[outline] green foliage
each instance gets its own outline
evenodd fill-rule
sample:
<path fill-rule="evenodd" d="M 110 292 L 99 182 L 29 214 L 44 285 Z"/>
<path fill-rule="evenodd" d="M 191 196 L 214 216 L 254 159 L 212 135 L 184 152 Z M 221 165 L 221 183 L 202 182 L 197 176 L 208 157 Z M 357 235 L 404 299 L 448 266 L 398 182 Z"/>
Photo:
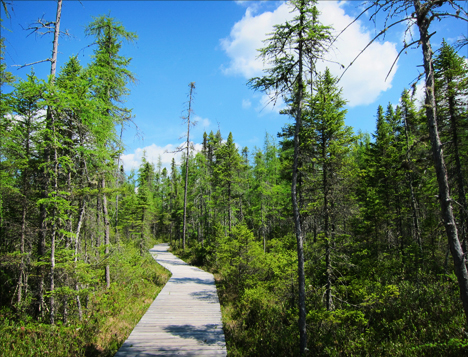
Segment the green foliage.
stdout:
<path fill-rule="evenodd" d="M 185 161 L 180 167 L 173 159 L 169 170 L 144 158 L 140 168 L 126 176 L 119 158 L 123 148 L 115 131 L 132 117 L 124 102 L 128 84 L 135 80 L 128 68 L 131 60 L 119 54 L 123 41 L 132 42 L 137 38 L 116 20 L 103 15 L 93 19 L 86 31 L 97 43 L 91 63 L 83 69 L 76 56 L 67 61 L 55 81 L 45 82 L 31 73 L 26 80 L 16 81 L 0 62 L 0 86 L 13 86 L 11 94 L 0 93 L 0 330 L 0 352 L 6 355 L 35 355 L 112 356 L 168 277 L 145 250 L 156 237 L 173 243 L 171 249 L 188 261 L 214 272 L 218 286 L 229 353 L 233 356 L 295 356 L 299 354 L 297 321 L 299 294 L 296 244 L 291 195 L 294 125 L 284 126 L 279 147 L 267 133 L 264 148 L 238 150 L 231 133 L 224 142 L 220 131 L 204 134 L 202 150 L 188 156 L 187 250 L 181 250 Z M 271 66 L 264 77 L 250 80 L 252 88 L 269 91 L 274 100 L 283 95 L 289 107 L 283 113 L 297 118 L 299 132 L 297 194 L 301 224 L 304 231 L 305 287 L 309 355 L 323 356 L 374 356 L 467 355 L 468 347 L 458 289 L 439 214 L 436 179 L 428 143 L 426 118 L 409 91 L 403 90 L 399 105 L 378 106 L 375 133 L 355 136 L 345 124 L 345 100 L 328 70 L 318 75 L 314 65 L 330 40 L 330 28 L 320 25 L 314 1 L 292 1 L 292 5 L 301 15 L 275 28 L 260 56 Z M 466 211 L 467 144 L 467 62 L 444 42 L 434 60 L 438 117 L 460 236 L 465 238 L 468 227 Z M 105 272 L 109 267 L 112 284 L 105 290 Z M 55 324 L 44 324 L 55 308 Z M 298 57 L 310 68 L 298 66 Z"/>
<path fill-rule="evenodd" d="M 101 287 L 90 292 L 88 307 L 85 311 L 82 321 L 74 320 L 64 324 L 60 321 L 55 325 L 39 323 L 30 317 L 25 316 L 20 319 L 9 309 L 5 308 L 0 312 L 1 319 L 0 330 L 0 348 L 3 356 L 35 356 L 42 355 L 65 356 L 113 356 L 138 322 L 158 293 L 169 278 L 168 272 L 155 262 L 148 252 L 142 258 L 138 250 L 128 245 L 122 247 L 122 252 L 113 256 L 111 268 L 115 279 L 120 283 L 113 283 L 110 289 L 106 290 Z M 70 296 L 70 291 L 62 290 L 56 293 Z M 81 269 L 85 270 L 86 266 L 82 265 Z"/>

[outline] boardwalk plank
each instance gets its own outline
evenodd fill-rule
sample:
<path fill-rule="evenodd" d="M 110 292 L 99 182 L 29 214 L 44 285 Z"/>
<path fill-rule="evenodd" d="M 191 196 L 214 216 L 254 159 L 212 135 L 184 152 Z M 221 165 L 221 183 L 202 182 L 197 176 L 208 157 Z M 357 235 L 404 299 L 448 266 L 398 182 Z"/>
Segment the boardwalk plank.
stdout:
<path fill-rule="evenodd" d="M 116 357 L 185 356 L 227 356 L 219 302 L 213 275 L 195 267 L 189 265 L 168 252 L 168 244 L 160 244 L 155 246 L 150 250 L 157 262 L 171 272 L 172 276 L 115 356 Z"/>

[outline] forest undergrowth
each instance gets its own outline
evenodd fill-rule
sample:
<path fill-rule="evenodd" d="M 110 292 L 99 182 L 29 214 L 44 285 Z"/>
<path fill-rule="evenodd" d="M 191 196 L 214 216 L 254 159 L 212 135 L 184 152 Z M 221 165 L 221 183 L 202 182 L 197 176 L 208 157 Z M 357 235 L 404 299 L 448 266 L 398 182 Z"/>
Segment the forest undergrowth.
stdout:
<path fill-rule="evenodd" d="M 84 309 L 82 321 L 77 318 L 66 323 L 58 321 L 56 325 L 51 325 L 46 321 L 42 322 L 34 319 L 25 312 L 4 307 L 0 313 L 0 353 L 1 357 L 16 356 L 66 356 L 107 357 L 113 356 L 126 339 L 167 281 L 171 274 L 157 263 L 150 254 L 146 253 L 141 258 L 139 249 L 130 244 L 120 246 L 119 252 L 113 255 L 111 264 L 113 282 L 110 289 L 106 289 L 104 284 L 99 285 L 89 295 L 88 307 Z M 102 270 L 92 272 L 98 275 Z M 71 299 L 70 304 L 75 301 Z"/>
<path fill-rule="evenodd" d="M 440 274 L 436 276 L 420 270 L 405 271 L 401 260 L 396 260 L 377 266 L 369 255 L 355 253 L 351 260 L 359 260 L 360 267 L 351 263 L 336 288 L 343 299 L 336 299 L 333 311 L 327 311 L 323 304 L 325 288 L 320 285 L 321 269 L 312 269 L 313 260 L 317 259 L 318 245 L 311 245 L 306 248 L 308 273 L 307 280 L 307 309 L 308 355 L 323 356 L 466 356 L 468 352 L 468 340 L 463 327 L 464 317 L 458 295 L 458 287 L 454 275 Z M 219 231 L 217 236 L 207 242 L 188 245 L 184 251 L 174 243 L 171 251 L 187 262 L 198 266 L 215 274 L 222 311 L 224 328 L 229 356 L 297 356 L 299 352 L 297 344 L 299 333 L 297 325 L 297 282 L 296 259 L 293 235 L 269 242 L 265 253 L 260 241 L 244 226 L 237 226 L 226 237 L 223 231 Z M 412 259 L 409 251 L 407 259 Z"/>

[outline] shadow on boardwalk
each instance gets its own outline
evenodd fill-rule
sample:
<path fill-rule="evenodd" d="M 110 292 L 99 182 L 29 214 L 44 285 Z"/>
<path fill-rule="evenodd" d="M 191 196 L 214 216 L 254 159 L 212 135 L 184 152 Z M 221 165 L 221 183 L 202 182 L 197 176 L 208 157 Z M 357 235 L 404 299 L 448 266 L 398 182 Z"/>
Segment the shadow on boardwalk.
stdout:
<path fill-rule="evenodd" d="M 220 334 L 224 335 L 223 330 L 218 328 L 220 327 L 216 324 L 206 324 L 202 326 L 196 326 L 190 325 L 184 324 L 186 325 L 170 325 L 164 328 L 164 330 L 172 334 L 172 335 L 179 336 L 185 339 L 194 339 L 204 344 L 211 345 L 221 345 L 220 338 Z"/>
<path fill-rule="evenodd" d="M 170 283 L 178 284 L 182 284 L 191 283 L 205 285 L 213 285 L 213 280 L 209 279 L 195 278 L 187 277 L 185 278 L 174 278 L 170 280 L 172 282 Z"/>
<path fill-rule="evenodd" d="M 120 357 L 178 356 L 226 356 L 227 354 L 218 297 L 213 275 L 185 263 L 167 251 L 168 244 L 160 244 L 150 250 L 157 262 L 170 271 L 172 276 L 115 356 Z"/>

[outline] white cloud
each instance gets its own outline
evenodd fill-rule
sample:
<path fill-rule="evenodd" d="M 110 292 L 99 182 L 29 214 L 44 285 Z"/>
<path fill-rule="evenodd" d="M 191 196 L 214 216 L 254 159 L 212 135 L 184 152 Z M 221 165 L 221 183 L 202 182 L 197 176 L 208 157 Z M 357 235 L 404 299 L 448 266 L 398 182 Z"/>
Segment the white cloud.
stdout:
<path fill-rule="evenodd" d="M 175 159 L 177 165 L 180 165 L 180 163 L 182 152 L 172 153 L 177 149 L 178 145 L 169 144 L 163 147 L 153 144 L 142 148 L 138 148 L 132 153 L 122 155 L 121 158 L 125 171 L 129 171 L 133 169 L 137 170 L 140 166 L 142 162 L 143 154 L 145 153 L 147 161 L 152 163 L 156 166 L 158 162 L 159 157 L 161 157 L 161 161 L 162 167 L 165 167 L 169 169 L 173 158 Z M 192 144 L 195 152 L 200 152 L 202 149 L 202 144 Z"/>
<path fill-rule="evenodd" d="M 157 166 L 159 157 L 161 157 L 161 161 L 162 167 L 170 168 L 173 157 L 179 166 L 182 155 L 182 152 L 178 152 L 174 153 L 180 145 L 184 145 L 186 139 L 185 139 L 176 144 L 169 144 L 165 146 L 159 146 L 153 143 L 153 144 L 140 148 L 135 149 L 132 153 L 127 153 L 121 156 L 124 168 L 127 172 L 133 169 L 137 170 L 141 166 L 143 155 L 145 155 L 147 161 L 152 163 Z M 202 144 L 194 144 L 194 142 L 201 141 L 202 136 L 204 131 L 208 130 L 211 124 L 210 119 L 194 115 L 191 122 L 197 122 L 196 126 L 191 128 L 190 135 L 191 144 L 196 152 L 200 152 L 202 149 Z M 186 125 L 181 133 L 181 137 L 186 138 Z"/>
<path fill-rule="evenodd" d="M 190 138 L 191 140 L 198 141 L 202 141 L 202 137 L 203 133 L 209 131 L 210 125 L 211 127 L 211 121 L 207 118 L 203 118 L 199 116 L 195 116 L 194 119 L 197 123 L 195 127 L 191 129 Z M 184 135 L 186 134 L 185 132 Z"/>
<path fill-rule="evenodd" d="M 250 1 L 248 0 L 234 0 L 234 2 L 238 5 L 242 6 L 246 7 L 244 6 L 249 6 Z"/>
<path fill-rule="evenodd" d="M 37 124 L 45 121 L 47 114 L 47 110 L 45 109 L 40 109 L 36 111 L 38 112 L 33 113 L 31 117 L 32 122 Z M 25 120 L 25 116 L 23 115 L 6 113 L 6 117 L 11 119 L 14 121 L 23 121 Z"/>
<path fill-rule="evenodd" d="M 209 119 L 207 118 L 203 118 L 199 116 L 195 115 L 194 120 L 195 121 L 197 122 L 197 126 L 201 127 L 202 128 L 207 129 L 210 125 L 211 123 Z"/>
<path fill-rule="evenodd" d="M 343 95 L 345 99 L 349 101 L 349 106 L 366 105 L 373 103 L 378 97 L 380 93 L 391 88 L 391 82 L 398 66 L 396 64 L 387 79 L 385 79 L 397 55 L 396 44 L 387 41 L 383 43 L 375 42 L 369 46 L 343 76 L 340 84 L 343 88 Z M 335 43 L 336 49 L 329 53 L 328 59 L 339 62 L 346 66 L 353 61 L 362 49 L 371 41 L 372 37 L 371 33 L 362 26 L 360 21 L 357 21 L 346 30 L 338 39 Z M 332 25 L 338 34 L 345 26 L 353 21 L 353 18 L 345 14 L 344 10 L 340 7 L 340 3 L 336 2 L 323 1 L 319 3 L 319 9 L 321 12 L 321 21 L 326 25 Z M 336 76 L 341 75 L 341 71 L 340 66 L 330 66 L 331 72 Z M 327 64 L 322 64 L 317 67 L 323 70 Z"/>
<path fill-rule="evenodd" d="M 121 159 L 122 159 L 125 171 L 129 171 L 132 169 L 138 169 L 142 162 L 142 158 L 145 153 L 146 157 L 146 161 L 154 163 L 153 164 L 157 165 L 159 156 L 161 157 L 161 162 L 164 167 L 169 167 L 171 163 L 173 156 L 176 160 L 177 163 L 180 158 L 181 153 L 172 153 L 170 152 L 176 150 L 176 145 L 171 144 L 161 147 L 153 143 L 150 145 L 143 148 L 137 148 L 133 153 L 121 155 Z"/>
<path fill-rule="evenodd" d="M 247 109 L 250 108 L 252 103 L 251 102 L 249 99 L 243 99 L 242 102 L 242 107 L 243 109 Z"/>
<path fill-rule="evenodd" d="M 263 40 L 267 38 L 267 34 L 272 32 L 275 24 L 282 23 L 294 17 L 289 8 L 286 4 L 282 4 L 273 12 L 267 11 L 255 16 L 254 14 L 256 10 L 249 6 L 243 18 L 233 26 L 229 37 L 221 40 L 221 45 L 224 50 L 231 59 L 230 65 L 222 70 L 227 74 L 240 74 L 247 78 L 262 75 L 263 65 L 262 60 L 257 58 L 258 53 L 257 49 L 263 47 Z"/>
<path fill-rule="evenodd" d="M 247 78 L 261 75 L 265 65 L 262 60 L 258 58 L 258 49 L 264 46 L 263 42 L 273 30 L 273 25 L 283 23 L 294 16 L 290 11 L 290 7 L 283 2 L 274 12 L 267 11 L 254 16 L 254 9 L 247 8 L 244 17 L 233 26 L 229 37 L 221 40 L 221 45 L 230 59 L 229 65 L 223 70 L 226 75 L 239 74 Z M 343 97 L 349 101 L 349 106 L 366 105 L 374 102 L 382 91 L 389 89 L 397 66 L 393 69 L 386 82 L 385 78 L 397 54 L 396 44 L 388 42 L 381 43 L 376 41 L 368 47 L 344 75 L 340 83 L 343 88 Z M 334 49 L 328 53 L 327 60 L 335 61 L 347 66 L 370 41 L 372 37 L 371 33 L 362 26 L 360 21 L 355 21 L 340 37 L 335 43 Z M 354 20 L 344 12 L 340 2 L 330 1 L 319 1 L 318 8 L 321 13 L 320 19 L 323 24 L 333 26 L 336 34 Z M 333 75 L 340 76 L 342 72 L 342 67 L 329 62 L 317 64 L 317 68 L 323 71 L 328 65 Z"/>
<path fill-rule="evenodd" d="M 421 107 L 424 105 L 425 101 L 425 95 L 426 97 L 425 90 L 425 81 L 423 80 L 416 84 L 416 91 L 414 95 L 414 97 L 418 106 Z"/>

